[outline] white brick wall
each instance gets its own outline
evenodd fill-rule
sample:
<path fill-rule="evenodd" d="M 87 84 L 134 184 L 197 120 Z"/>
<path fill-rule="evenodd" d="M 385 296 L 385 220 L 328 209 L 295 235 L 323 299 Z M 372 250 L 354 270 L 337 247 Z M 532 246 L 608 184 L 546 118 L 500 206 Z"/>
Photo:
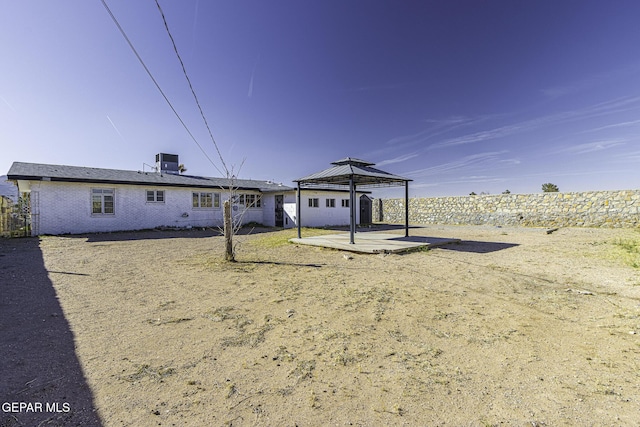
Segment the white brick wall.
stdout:
<path fill-rule="evenodd" d="M 305 227 L 318 227 L 336 225 L 350 225 L 350 209 L 347 207 L 342 207 L 341 199 L 349 199 L 349 192 L 330 192 L 324 191 L 302 190 L 301 199 L 301 225 Z M 295 220 L 296 212 L 296 196 L 294 195 L 285 199 L 285 212 L 291 219 L 291 226 L 298 224 Z M 359 223 L 359 198 L 361 194 L 357 194 L 356 201 L 356 223 Z M 318 208 L 309 207 L 309 198 L 318 198 Z M 332 208 L 326 207 L 326 199 L 335 199 L 335 207 Z"/>
<path fill-rule="evenodd" d="M 38 214 L 33 218 L 39 223 L 32 228 L 40 234 L 55 234 L 101 232 L 146 229 L 164 226 L 179 227 L 209 227 L 222 225 L 222 207 L 201 209 L 192 207 L 192 192 L 217 192 L 205 189 L 127 185 L 94 184 L 33 181 L 31 185 L 31 192 L 38 192 L 38 206 L 32 206 L 32 212 Z M 91 213 L 91 192 L 92 188 L 115 188 L 115 214 L 95 215 Z M 146 190 L 165 190 L 165 203 L 146 203 Z M 242 219 L 245 223 L 250 221 L 263 222 L 263 209 L 247 209 Z M 223 193 L 221 197 L 221 205 L 228 196 Z M 241 205 L 235 213 L 242 212 Z"/>
<path fill-rule="evenodd" d="M 148 229 L 165 226 L 172 227 L 222 227 L 222 205 L 229 195 L 222 192 L 220 200 L 221 208 L 192 208 L 192 192 L 220 192 L 206 189 L 169 187 L 54 182 L 46 181 L 31 181 L 32 202 L 33 234 L 70 234 Z M 341 200 L 350 198 L 348 192 L 334 192 L 302 190 L 302 225 L 309 227 L 333 225 L 349 225 L 349 208 L 342 207 Z M 262 207 L 244 210 L 242 205 L 233 211 L 235 217 L 243 213 L 242 219 L 243 223 L 254 221 L 269 226 L 275 226 L 275 206 L 274 193 L 262 194 Z M 115 214 L 92 215 L 92 192 L 93 188 L 110 188 L 115 190 Z M 284 193 L 285 228 L 296 227 L 296 197 L 295 192 Z M 146 202 L 146 190 L 163 190 L 165 202 L 161 203 Z M 319 198 L 319 208 L 309 208 L 308 198 Z M 326 201 L 329 197 L 335 199 L 335 208 L 326 208 Z M 359 222 L 359 197 L 356 197 L 356 222 Z"/>

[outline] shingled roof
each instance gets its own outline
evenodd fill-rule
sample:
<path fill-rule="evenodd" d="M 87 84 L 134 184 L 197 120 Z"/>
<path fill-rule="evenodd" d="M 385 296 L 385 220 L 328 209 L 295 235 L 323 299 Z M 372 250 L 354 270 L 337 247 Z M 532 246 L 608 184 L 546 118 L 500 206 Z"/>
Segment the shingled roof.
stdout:
<path fill-rule="evenodd" d="M 7 174 L 7 178 L 11 180 L 30 180 L 111 184 L 149 185 L 160 186 L 207 188 L 227 188 L 231 183 L 229 179 L 225 178 L 207 177 L 166 173 L 149 172 L 109 169 L 60 165 L 14 162 Z M 268 181 L 240 179 L 233 179 L 233 186 L 239 189 L 250 190 L 257 190 L 262 192 L 294 190 L 293 188 Z"/>

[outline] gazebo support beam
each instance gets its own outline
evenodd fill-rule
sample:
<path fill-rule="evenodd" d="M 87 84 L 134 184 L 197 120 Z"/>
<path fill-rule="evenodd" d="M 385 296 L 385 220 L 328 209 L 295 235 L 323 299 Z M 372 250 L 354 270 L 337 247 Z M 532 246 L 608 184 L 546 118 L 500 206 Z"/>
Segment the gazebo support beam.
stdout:
<path fill-rule="evenodd" d="M 405 237 L 409 237 L 409 186 L 408 181 L 405 181 Z"/>
<path fill-rule="evenodd" d="M 352 174 L 349 181 L 350 201 L 350 244 L 355 244 L 354 238 L 356 225 L 355 224 L 355 219 L 356 221 L 355 214 L 355 187 L 354 178 Z"/>
<path fill-rule="evenodd" d="M 301 239 L 301 217 L 300 219 L 301 213 L 301 185 L 299 181 L 297 183 L 297 194 L 296 213 L 297 233 L 297 237 Z"/>

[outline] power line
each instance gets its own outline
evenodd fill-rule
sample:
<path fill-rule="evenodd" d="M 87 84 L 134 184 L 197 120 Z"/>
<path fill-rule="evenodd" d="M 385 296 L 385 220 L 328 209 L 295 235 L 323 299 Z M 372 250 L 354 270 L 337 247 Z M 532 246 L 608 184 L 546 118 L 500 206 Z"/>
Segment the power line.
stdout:
<path fill-rule="evenodd" d="M 216 170 L 222 175 L 228 175 L 228 173 L 223 173 L 215 164 L 191 132 L 162 89 L 140 56 L 125 32 L 108 6 L 105 0 L 101 0 L 102 3 L 106 10 L 124 38 L 147 73 L 167 103 L 189 135 Z M 226 166 L 223 161 L 223 165 L 226 171 Z M 217 149 L 220 155 L 217 145 L 216 146 L 216 151 Z"/>
<path fill-rule="evenodd" d="M 190 89 L 205 125 L 208 131 L 210 137 L 215 147 L 220 160 L 228 176 L 229 174 L 229 170 L 221 154 L 218 146 L 214 138 L 211 130 L 203 111 L 189 77 L 188 76 L 184 63 L 180 55 L 173 37 L 171 33 L 163 11 L 158 0 L 154 0 L 162 17 L 166 31 L 172 43 L 176 55 L 180 63 L 184 75 L 188 83 Z"/>

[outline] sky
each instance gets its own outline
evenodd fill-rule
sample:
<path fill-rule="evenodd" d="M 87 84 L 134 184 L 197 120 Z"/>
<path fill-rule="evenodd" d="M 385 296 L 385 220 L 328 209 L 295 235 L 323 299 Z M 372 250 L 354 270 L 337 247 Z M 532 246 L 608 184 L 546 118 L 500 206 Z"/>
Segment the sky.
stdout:
<path fill-rule="evenodd" d="M 162 91 L 163 96 L 119 30 L 101 0 L 29 1 L 0 0 L 0 175 L 7 173 L 13 161 L 149 171 L 158 152 L 178 154 L 189 175 L 220 176 L 227 170 L 240 178 L 271 180 L 293 186 L 293 180 L 327 168 L 331 162 L 350 156 L 374 163 L 382 170 L 410 178 L 410 197 L 455 196 L 472 193 L 537 193 L 548 181 L 564 192 L 637 189 L 640 176 L 640 3 L 636 1 L 545 0 L 513 1 L 240 0 L 236 1 L 180 0 L 151 0 L 104 0 Z M 212 135 L 204 122 L 170 38 L 171 34 Z M 374 197 L 403 197 L 403 189 L 374 190 Z"/>

